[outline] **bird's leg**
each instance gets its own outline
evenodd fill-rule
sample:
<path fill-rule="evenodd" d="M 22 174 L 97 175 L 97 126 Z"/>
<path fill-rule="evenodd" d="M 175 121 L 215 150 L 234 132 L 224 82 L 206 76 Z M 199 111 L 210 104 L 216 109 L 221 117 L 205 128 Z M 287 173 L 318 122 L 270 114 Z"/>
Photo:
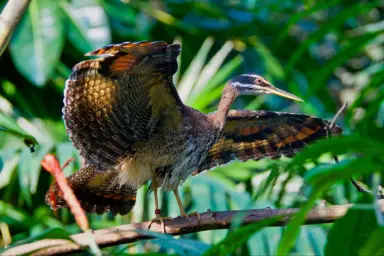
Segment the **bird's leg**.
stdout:
<path fill-rule="evenodd" d="M 151 187 L 154 193 L 155 205 L 155 213 L 156 217 L 150 221 L 150 222 L 148 225 L 148 229 L 150 229 L 151 225 L 154 221 L 160 221 L 160 225 L 161 223 L 163 233 L 165 233 L 165 227 L 164 220 L 172 220 L 172 218 L 168 217 L 161 217 L 161 211 L 159 207 L 158 199 L 158 195 L 157 193 L 158 189 L 158 185 L 157 184 L 156 179 L 152 179 Z"/>
<path fill-rule="evenodd" d="M 173 190 L 175 196 L 180 210 L 181 216 L 184 217 L 188 218 L 191 215 L 196 215 L 198 219 L 198 222 L 200 222 L 200 216 L 198 212 L 196 211 L 189 214 L 186 214 L 186 213 L 183 206 L 178 192 L 178 188 L 177 188 Z"/>

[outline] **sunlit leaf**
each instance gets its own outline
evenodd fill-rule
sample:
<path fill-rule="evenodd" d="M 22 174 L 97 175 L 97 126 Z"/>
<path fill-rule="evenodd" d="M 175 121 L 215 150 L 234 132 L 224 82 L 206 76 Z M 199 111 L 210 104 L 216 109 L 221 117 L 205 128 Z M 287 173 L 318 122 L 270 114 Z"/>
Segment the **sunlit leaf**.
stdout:
<path fill-rule="evenodd" d="M 0 189 L 1 189 L 9 184 L 10 181 L 13 174 L 18 163 L 20 158 L 19 155 L 15 154 L 10 158 L 4 161 L 3 164 L 3 168 L 0 173 Z"/>
<path fill-rule="evenodd" d="M 200 48 L 200 49 L 189 66 L 188 68 L 183 75 L 177 87 L 180 97 L 183 101 L 187 100 L 194 87 L 198 77 L 204 65 L 209 52 L 213 44 L 214 40 L 211 38 L 207 38 L 204 42 Z"/>
<path fill-rule="evenodd" d="M 201 72 L 199 77 L 191 93 L 191 95 L 188 99 L 188 103 L 193 102 L 193 98 L 200 94 L 205 88 L 207 84 L 219 70 L 221 66 L 225 59 L 233 48 L 233 44 L 231 41 L 227 41 L 221 48 L 211 59 L 204 67 Z"/>
<path fill-rule="evenodd" d="M 216 74 L 212 78 L 209 82 L 193 102 L 191 105 L 193 107 L 201 110 L 205 108 L 211 103 L 216 100 L 221 96 L 223 86 L 228 78 L 229 79 L 231 74 L 242 64 L 243 60 L 242 56 L 237 56 L 229 61 L 229 62 L 223 65 Z"/>
<path fill-rule="evenodd" d="M 59 60 L 64 41 L 64 30 L 62 14 L 58 6 L 57 1 L 43 0 L 36 0 L 31 2 L 29 8 L 20 24 L 16 30 L 10 44 L 11 55 L 17 69 L 24 76 L 32 83 L 38 86 L 43 86 L 50 76 Z"/>
<path fill-rule="evenodd" d="M 3 120 L 0 112 L 0 134 L 1 133 L 8 133 L 13 135 L 22 139 L 25 144 L 25 145 L 29 147 L 31 152 L 33 152 L 35 151 L 35 147 L 38 143 L 36 139 L 34 137 L 23 132 L 22 131 L 16 124 L 14 124 L 16 129 L 9 128 L 2 126 L 2 124 L 7 125 L 7 124 L 1 122 Z"/>

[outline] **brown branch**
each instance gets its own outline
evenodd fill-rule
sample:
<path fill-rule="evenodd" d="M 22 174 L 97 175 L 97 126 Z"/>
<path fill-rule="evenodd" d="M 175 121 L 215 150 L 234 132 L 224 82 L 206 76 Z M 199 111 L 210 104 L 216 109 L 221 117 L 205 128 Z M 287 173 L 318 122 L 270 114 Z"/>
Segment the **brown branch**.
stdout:
<path fill-rule="evenodd" d="M 274 224 L 274 226 L 282 226 L 286 225 L 288 219 L 299 210 L 295 208 L 291 209 L 273 209 L 267 208 L 265 209 L 237 211 L 207 212 L 201 214 L 201 220 L 199 223 L 196 216 L 191 217 L 188 219 L 179 217 L 169 221 L 165 220 L 166 226 L 166 233 L 174 236 L 198 232 L 207 230 L 226 229 L 230 227 L 234 216 L 239 213 L 244 214 L 244 224 L 254 223 L 273 216 L 287 216 Z M 78 244 L 62 239 L 46 239 L 31 243 L 18 246 L 5 251 L 5 255 L 17 255 L 29 253 L 36 251 L 34 255 L 60 255 L 74 253 L 83 251 L 88 245 L 88 238 L 86 233 L 81 233 L 70 236 Z M 150 222 L 142 222 L 93 231 L 94 236 L 97 243 L 100 247 L 106 247 L 115 245 L 135 242 L 139 240 L 152 239 L 149 235 L 139 230 L 145 230 Z M 312 224 L 331 223 L 342 217 L 352 205 L 348 205 L 330 206 L 321 206 L 313 208 L 309 213 L 304 224 Z M 151 225 L 151 231 L 161 232 L 162 228 L 160 224 L 156 222 Z M 378 204 L 382 212 L 384 212 L 384 200 L 379 200 Z"/>
<path fill-rule="evenodd" d="M 31 1 L 32 0 L 9 0 L 2 12 L 0 16 L 0 56 L 1 56 L 7 45 L 15 28 L 20 21 L 27 8 Z"/>

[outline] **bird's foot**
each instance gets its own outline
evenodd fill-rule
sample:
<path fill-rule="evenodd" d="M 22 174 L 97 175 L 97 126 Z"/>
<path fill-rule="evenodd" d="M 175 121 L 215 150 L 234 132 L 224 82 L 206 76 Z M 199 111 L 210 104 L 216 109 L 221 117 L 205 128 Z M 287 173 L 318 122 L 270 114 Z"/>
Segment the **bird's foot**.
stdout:
<path fill-rule="evenodd" d="M 160 211 L 158 208 L 156 211 L 155 209 L 156 217 L 150 221 L 147 227 L 148 231 L 149 230 L 153 222 L 158 221 L 160 222 L 162 229 L 162 233 L 164 234 L 166 233 L 165 229 L 165 225 L 164 220 L 171 220 L 174 218 L 168 217 L 163 217 L 160 215 Z"/>
<path fill-rule="evenodd" d="M 200 214 L 196 211 L 194 212 L 190 212 L 192 213 L 186 214 L 185 212 L 181 214 L 181 216 L 187 218 L 187 219 L 192 215 L 196 215 L 198 220 L 198 224 L 200 222 L 201 218 Z"/>

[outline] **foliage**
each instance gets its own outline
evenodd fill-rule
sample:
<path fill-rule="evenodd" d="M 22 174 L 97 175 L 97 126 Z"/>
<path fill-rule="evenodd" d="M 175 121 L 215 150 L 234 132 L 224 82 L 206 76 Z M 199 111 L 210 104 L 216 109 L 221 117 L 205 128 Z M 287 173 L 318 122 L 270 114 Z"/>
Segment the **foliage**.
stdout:
<path fill-rule="evenodd" d="M 378 209 L 373 197 L 361 199 L 349 180 L 353 175 L 374 191 L 382 184 L 381 175 L 384 162 L 384 94 L 383 5 L 381 1 L 350 1 L 344 0 L 322 1 L 180 1 L 56 0 L 34 0 L 14 34 L 7 51 L 1 56 L 0 85 L 0 223 L 9 227 L 12 245 L 45 237 L 68 238 L 68 234 L 80 232 L 68 210 L 59 210 L 57 218 L 44 202 L 43 198 L 51 182 L 49 174 L 41 171 L 40 162 L 48 152 L 55 153 L 61 163 L 73 156 L 76 160 L 63 171 L 67 176 L 81 166 L 81 160 L 69 141 L 61 118 L 62 96 L 65 81 L 74 65 L 85 58 L 83 54 L 95 48 L 124 41 L 157 40 L 181 42 L 183 48 L 179 61 L 179 71 L 175 77 L 175 83 L 184 102 L 204 112 L 214 111 L 225 82 L 233 75 L 248 72 L 260 73 L 279 87 L 289 91 L 304 99 L 305 103 L 295 104 L 274 96 L 239 98 L 232 107 L 238 109 L 265 109 L 305 113 L 330 120 L 343 102 L 347 101 L 351 104 L 338 122 L 345 132 L 345 136 L 321 141 L 307 148 L 292 159 L 249 161 L 245 163 L 236 162 L 196 177 L 191 177 L 182 188 L 182 199 L 188 211 L 225 210 L 270 207 L 300 207 L 299 212 L 290 221 L 287 228 L 274 227 L 262 228 L 267 221 L 250 228 L 233 227 L 233 232 L 222 230 L 201 232 L 175 239 L 159 234 L 155 240 L 103 249 L 104 252 L 116 255 L 148 253 L 158 255 L 162 253 L 197 254 L 216 252 L 235 255 L 332 255 L 336 254 L 381 255 L 383 231 L 382 214 Z M 129 216 L 89 216 L 90 226 L 95 229 L 145 220 L 152 218 L 154 204 L 152 196 L 146 195 L 147 187 L 139 191 L 135 208 Z M 330 204 L 359 203 L 334 225 L 301 226 L 306 215 L 321 199 Z M 163 212 L 171 216 L 179 215 L 176 199 L 164 192 L 161 198 Z M 0 246 L 5 245 L 6 232 L 1 228 Z M 23 143 L 25 139 L 28 145 L 38 144 L 33 154 Z M 222 249 L 230 239 L 235 239 L 234 247 Z M 339 154 L 340 163 L 334 164 L 332 154 Z M 1 0 L 0 7 L 7 1 Z"/>

